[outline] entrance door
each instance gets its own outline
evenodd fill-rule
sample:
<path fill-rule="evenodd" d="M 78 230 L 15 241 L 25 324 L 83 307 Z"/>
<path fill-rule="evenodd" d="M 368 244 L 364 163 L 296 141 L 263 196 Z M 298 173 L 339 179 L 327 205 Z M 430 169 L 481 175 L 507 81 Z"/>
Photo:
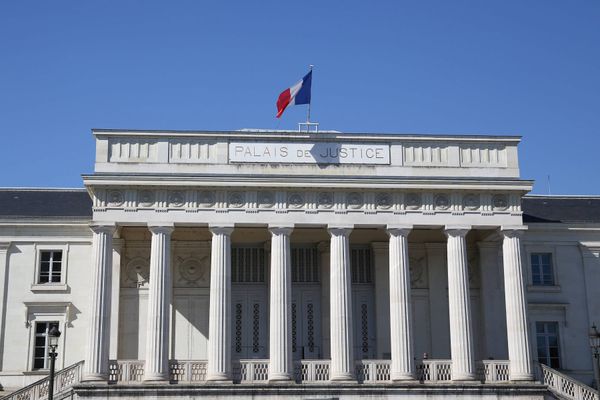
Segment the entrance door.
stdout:
<path fill-rule="evenodd" d="M 312 285 L 308 286 L 298 285 L 293 285 L 292 290 L 292 350 L 294 359 L 317 359 L 321 358 L 321 328 L 320 323 L 321 319 L 320 304 L 320 287 Z"/>
<path fill-rule="evenodd" d="M 203 360 L 207 359 L 207 349 L 209 322 L 209 295 L 175 295 L 173 298 L 173 309 L 172 357 L 179 360 Z"/>
<path fill-rule="evenodd" d="M 262 286 L 255 288 L 248 285 L 239 284 L 233 286 L 232 305 L 232 355 L 234 359 L 256 358 L 261 359 L 268 358 L 268 305 L 266 291 L 266 287 Z"/>
<path fill-rule="evenodd" d="M 352 295 L 353 309 L 353 315 L 354 355 L 356 360 L 365 359 L 374 359 L 376 356 L 376 349 L 375 345 L 376 341 L 375 322 L 374 303 L 373 299 L 374 295 L 373 289 L 371 285 L 356 285 L 353 289 Z"/>

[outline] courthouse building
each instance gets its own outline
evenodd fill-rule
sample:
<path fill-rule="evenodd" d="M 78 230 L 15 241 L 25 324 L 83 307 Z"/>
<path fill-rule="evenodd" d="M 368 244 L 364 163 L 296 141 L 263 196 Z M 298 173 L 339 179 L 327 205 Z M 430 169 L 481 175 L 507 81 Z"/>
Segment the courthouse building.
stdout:
<path fill-rule="evenodd" d="M 247 130 L 230 132 L 94 130 L 96 148 L 94 172 L 83 176 L 84 189 L 0 189 L 0 383 L 7 391 L 25 387 L 12 395 L 15 400 L 34 400 L 46 396 L 48 375 L 48 333 L 55 325 L 62 332 L 57 350 L 57 395 L 95 399 L 139 396 L 249 398 L 253 396 L 301 398 L 420 397 L 452 396 L 542 398 L 547 395 L 592 400 L 598 393 L 584 385 L 594 385 L 595 363 L 589 343 L 590 326 L 600 323 L 600 197 L 527 196 L 534 183 L 519 176 L 518 137 L 317 133 Z"/>

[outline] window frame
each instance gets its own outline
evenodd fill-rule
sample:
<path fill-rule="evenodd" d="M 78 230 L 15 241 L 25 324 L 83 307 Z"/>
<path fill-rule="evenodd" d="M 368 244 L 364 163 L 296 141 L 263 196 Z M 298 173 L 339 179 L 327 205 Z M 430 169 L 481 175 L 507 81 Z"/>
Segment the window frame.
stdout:
<path fill-rule="evenodd" d="M 566 348 L 563 338 L 567 332 L 563 329 L 567 329 L 567 315 L 569 307 L 569 303 L 546 303 L 542 302 L 538 303 L 534 303 L 528 302 L 528 316 L 529 314 L 528 330 L 530 335 L 531 349 L 531 355 L 533 360 L 538 361 L 537 346 L 537 337 L 536 322 L 558 322 L 559 352 L 561 370 L 568 370 L 571 364 L 568 355 L 564 350 Z"/>
<path fill-rule="evenodd" d="M 67 281 L 68 267 L 69 251 L 70 247 L 68 243 L 62 243 L 51 243 L 35 244 L 34 249 L 35 255 L 34 274 L 30 290 L 34 292 L 53 291 L 68 291 Z M 41 257 L 42 253 L 47 251 L 62 252 L 61 261 L 60 282 L 52 282 L 40 283 L 39 280 L 41 273 Z"/>
<path fill-rule="evenodd" d="M 556 247 L 548 245 L 537 245 L 531 246 L 526 246 L 527 265 L 528 267 L 527 277 L 528 283 L 527 287 L 528 291 L 541 292 L 556 292 L 560 291 L 560 287 L 558 279 L 557 268 Z M 553 281 L 553 283 L 549 285 L 534 284 L 533 279 L 533 268 L 532 257 L 537 254 L 550 254 L 550 260 L 551 274 Z"/>
<path fill-rule="evenodd" d="M 51 329 L 51 324 L 56 324 L 60 331 L 60 321 L 55 321 L 35 321 L 33 324 L 33 333 L 34 341 L 32 351 L 33 358 L 31 367 L 32 371 L 44 371 L 49 370 L 49 346 L 48 334 Z M 38 347 L 37 342 L 38 337 L 44 338 L 44 351 L 43 355 L 44 367 L 35 367 L 36 362 L 39 358 L 36 355 L 36 351 Z M 39 334 L 37 329 L 40 324 L 47 324 L 44 334 Z"/>
<path fill-rule="evenodd" d="M 36 328 L 36 324 L 40 322 L 58 322 L 59 328 L 61 332 L 57 349 L 56 370 L 65 368 L 64 356 L 66 350 L 65 341 L 70 320 L 73 306 L 71 302 L 25 302 L 26 310 L 26 318 L 25 325 L 28 330 L 29 342 L 27 354 L 26 367 L 25 374 L 43 374 L 47 373 L 47 369 L 34 369 Z"/>
<path fill-rule="evenodd" d="M 535 338 L 536 343 L 535 350 L 535 355 L 538 362 L 544 362 L 544 364 L 552 368 L 560 370 L 565 369 L 564 363 L 564 358 L 562 352 L 563 346 L 562 342 L 561 325 L 561 321 L 544 319 L 533 321 L 534 326 Z M 539 333 L 538 332 L 538 324 L 551 324 L 555 324 L 556 328 L 557 356 L 558 366 L 554 366 L 546 363 L 547 360 L 540 360 L 539 355 L 538 349 L 540 344 L 538 340 Z M 549 360 L 551 358 L 549 348 L 548 340 L 546 339 L 545 345 Z M 550 335 L 544 332 L 544 337 L 550 337 Z"/>

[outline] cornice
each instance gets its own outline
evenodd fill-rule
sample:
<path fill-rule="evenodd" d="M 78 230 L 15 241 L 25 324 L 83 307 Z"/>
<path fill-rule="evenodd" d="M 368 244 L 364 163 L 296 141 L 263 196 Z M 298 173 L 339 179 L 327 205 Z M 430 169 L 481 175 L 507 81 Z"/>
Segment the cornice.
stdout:
<path fill-rule="evenodd" d="M 263 140 L 268 139 L 302 139 L 314 141 L 320 141 L 338 139 L 346 141 L 350 140 L 361 141 L 382 141 L 386 142 L 401 141 L 473 142 L 492 142 L 517 143 L 521 142 L 521 136 L 511 135 L 453 135 L 398 133 L 368 133 L 325 131 L 315 133 L 292 131 L 249 130 L 237 131 L 205 131 L 183 130 L 141 130 L 119 129 L 92 129 L 93 135 L 98 138 L 111 137 L 146 137 L 150 138 L 181 137 L 214 138 L 224 139 L 229 138 L 250 140 L 257 139 Z"/>
<path fill-rule="evenodd" d="M 179 187 L 190 186 L 199 188 L 204 186 L 227 187 L 237 186 L 242 187 L 255 186 L 269 188 L 298 187 L 333 188 L 387 188 L 420 190 L 424 189 L 433 190 L 504 190 L 519 191 L 523 194 L 531 190 L 534 182 L 530 180 L 510 179 L 481 179 L 439 178 L 425 179 L 421 178 L 375 177 L 369 175 L 323 176 L 279 175 L 247 175 L 215 174 L 191 175 L 181 174 L 175 175 L 167 174 L 161 175 L 141 174 L 104 174 L 82 175 L 85 186 L 142 186 Z"/>

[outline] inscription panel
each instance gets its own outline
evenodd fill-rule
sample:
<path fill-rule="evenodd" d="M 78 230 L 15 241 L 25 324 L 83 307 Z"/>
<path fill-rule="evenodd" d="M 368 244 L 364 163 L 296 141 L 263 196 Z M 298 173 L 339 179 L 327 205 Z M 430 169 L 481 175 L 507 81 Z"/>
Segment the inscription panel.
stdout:
<path fill-rule="evenodd" d="M 234 163 L 293 163 L 316 164 L 370 164 L 385 165 L 390 164 L 390 153 L 389 144 L 361 144 L 328 142 L 306 143 L 282 142 L 229 142 L 229 162 Z"/>

